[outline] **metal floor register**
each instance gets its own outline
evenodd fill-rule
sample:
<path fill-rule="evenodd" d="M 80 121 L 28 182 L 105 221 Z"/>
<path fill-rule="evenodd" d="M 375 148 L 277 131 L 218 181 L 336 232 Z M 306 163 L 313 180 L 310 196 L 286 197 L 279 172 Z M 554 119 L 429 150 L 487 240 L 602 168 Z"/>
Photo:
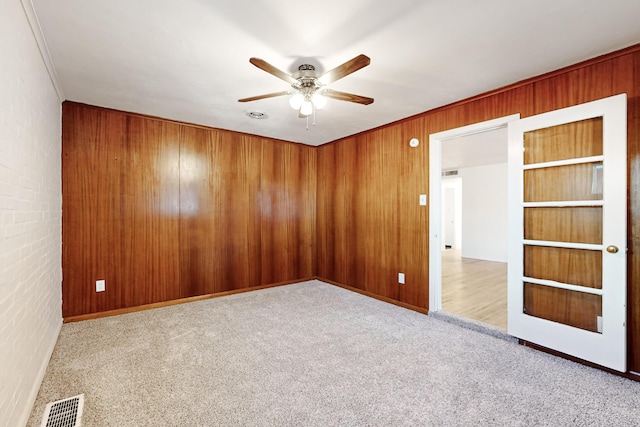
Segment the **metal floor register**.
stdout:
<path fill-rule="evenodd" d="M 41 427 L 81 427 L 81 419 L 84 401 L 84 394 L 49 403 L 45 408 Z"/>

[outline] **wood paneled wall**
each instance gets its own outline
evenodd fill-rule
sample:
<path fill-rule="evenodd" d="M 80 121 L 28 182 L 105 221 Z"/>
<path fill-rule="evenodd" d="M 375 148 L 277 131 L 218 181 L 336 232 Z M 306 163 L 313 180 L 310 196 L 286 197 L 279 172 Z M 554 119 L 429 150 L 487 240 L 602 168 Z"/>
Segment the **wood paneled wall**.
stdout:
<path fill-rule="evenodd" d="M 621 93 L 628 94 L 628 155 L 629 175 L 627 192 L 629 201 L 629 265 L 628 290 L 629 370 L 640 372 L 640 142 L 640 46 L 632 48 L 502 89 L 328 144 L 318 147 L 318 276 L 325 279 L 421 309 L 428 309 L 428 208 L 418 206 L 418 195 L 428 193 L 428 139 L 430 134 L 517 113 L 525 117 Z M 397 272 L 406 273 L 406 285 L 397 284 Z M 410 148 L 408 142 L 414 136 L 421 142 L 418 148 Z"/>
<path fill-rule="evenodd" d="M 424 133 L 423 119 L 417 119 L 322 146 L 318 150 L 318 277 L 357 288 L 370 293 L 422 308 L 427 308 L 428 289 L 422 279 L 428 276 L 428 236 L 426 227 L 428 216 L 428 208 L 418 205 L 418 195 L 428 193 L 428 134 Z M 422 142 L 418 148 L 409 147 L 408 140 L 417 136 Z M 398 285 L 398 272 L 404 272 L 407 278 L 406 285 Z"/>
<path fill-rule="evenodd" d="M 188 125 L 68 102 L 63 103 L 63 317 L 69 317 L 257 286 L 315 277 L 316 199 L 316 150 L 312 147 L 219 130 Z M 94 282 L 99 279 L 106 279 L 106 292 L 96 293 Z"/>

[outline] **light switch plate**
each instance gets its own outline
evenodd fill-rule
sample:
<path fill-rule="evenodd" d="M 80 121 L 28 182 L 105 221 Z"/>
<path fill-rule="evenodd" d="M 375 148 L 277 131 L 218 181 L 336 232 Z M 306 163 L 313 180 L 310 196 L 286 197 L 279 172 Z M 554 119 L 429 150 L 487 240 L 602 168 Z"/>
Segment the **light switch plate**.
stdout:
<path fill-rule="evenodd" d="M 103 280 L 97 280 L 96 283 L 96 292 L 104 292 L 106 288 L 106 282 L 103 278 Z"/>
<path fill-rule="evenodd" d="M 420 206 L 426 206 L 427 204 L 427 195 L 425 194 L 420 194 L 419 198 L 419 202 Z"/>
<path fill-rule="evenodd" d="M 405 274 L 403 273 L 398 273 L 398 283 L 401 284 L 405 284 Z"/>

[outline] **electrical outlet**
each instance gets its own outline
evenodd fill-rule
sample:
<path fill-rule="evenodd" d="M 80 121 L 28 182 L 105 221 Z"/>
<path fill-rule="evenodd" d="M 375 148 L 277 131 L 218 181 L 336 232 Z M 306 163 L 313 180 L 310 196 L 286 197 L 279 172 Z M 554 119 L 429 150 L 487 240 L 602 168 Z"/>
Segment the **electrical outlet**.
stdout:
<path fill-rule="evenodd" d="M 398 283 L 401 284 L 405 284 L 405 274 L 403 273 L 398 273 Z"/>
<path fill-rule="evenodd" d="M 102 280 L 97 280 L 96 283 L 96 292 L 104 292 L 106 289 L 106 282 L 103 278 Z"/>

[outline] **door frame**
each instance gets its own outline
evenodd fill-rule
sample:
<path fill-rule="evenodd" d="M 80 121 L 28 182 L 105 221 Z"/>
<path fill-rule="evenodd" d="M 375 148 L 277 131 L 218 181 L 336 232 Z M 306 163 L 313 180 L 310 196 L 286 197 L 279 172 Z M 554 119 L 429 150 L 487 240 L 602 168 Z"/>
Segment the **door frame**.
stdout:
<path fill-rule="evenodd" d="M 442 310 L 442 245 L 441 226 L 442 220 L 441 216 L 442 196 L 441 192 L 442 170 L 442 143 L 447 140 L 466 136 L 507 127 L 508 123 L 521 118 L 519 113 L 440 132 L 429 135 L 429 250 L 429 312 L 437 312 Z"/>

